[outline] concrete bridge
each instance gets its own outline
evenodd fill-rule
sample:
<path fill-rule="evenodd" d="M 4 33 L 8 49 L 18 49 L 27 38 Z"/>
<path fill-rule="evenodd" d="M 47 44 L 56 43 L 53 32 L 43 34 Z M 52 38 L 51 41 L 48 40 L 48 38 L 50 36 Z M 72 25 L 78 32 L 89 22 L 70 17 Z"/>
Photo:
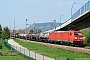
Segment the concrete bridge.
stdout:
<path fill-rule="evenodd" d="M 61 30 L 65 30 L 63 31 L 68 30 L 79 30 L 90 27 L 90 0 L 86 3 L 86 4 L 81 7 L 77 12 L 72 15 L 72 17 L 60 26 L 54 29 L 47 31 L 50 32 L 48 31 Z"/>

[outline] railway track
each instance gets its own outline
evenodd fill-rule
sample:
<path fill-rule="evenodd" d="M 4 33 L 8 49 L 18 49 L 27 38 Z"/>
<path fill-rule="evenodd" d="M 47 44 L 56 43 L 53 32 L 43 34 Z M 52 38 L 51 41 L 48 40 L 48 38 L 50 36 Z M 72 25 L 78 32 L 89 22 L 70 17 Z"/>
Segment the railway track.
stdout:
<path fill-rule="evenodd" d="M 27 40 L 27 42 L 33 42 L 33 43 L 37 43 L 42 45 L 49 46 L 49 47 L 53 47 L 53 48 L 61 48 L 61 49 L 70 50 L 70 51 L 74 51 L 74 52 L 87 53 L 87 54 L 90 54 L 90 47 L 84 47 L 83 49 L 82 47 L 72 47 L 73 46 L 57 45 L 57 44 L 45 43 L 45 42 L 36 42 L 36 41 Z M 19 40 L 26 41 L 24 39 L 19 39 Z M 18 38 L 17 38 L 18 39 Z"/>

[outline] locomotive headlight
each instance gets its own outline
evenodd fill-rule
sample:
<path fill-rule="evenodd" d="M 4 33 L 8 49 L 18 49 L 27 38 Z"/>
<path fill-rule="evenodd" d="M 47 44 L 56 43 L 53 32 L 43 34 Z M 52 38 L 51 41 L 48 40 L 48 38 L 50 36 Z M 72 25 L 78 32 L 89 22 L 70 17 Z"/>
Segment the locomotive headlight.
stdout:
<path fill-rule="evenodd" d="M 79 38 L 82 39 L 84 38 Z"/>
<path fill-rule="evenodd" d="M 74 38 L 77 39 L 77 37 Z"/>

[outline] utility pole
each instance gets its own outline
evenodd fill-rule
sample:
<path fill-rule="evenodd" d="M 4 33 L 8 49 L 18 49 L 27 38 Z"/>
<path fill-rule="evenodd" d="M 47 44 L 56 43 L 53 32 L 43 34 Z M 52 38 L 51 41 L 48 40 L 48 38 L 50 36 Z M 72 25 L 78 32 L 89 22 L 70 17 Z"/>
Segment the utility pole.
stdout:
<path fill-rule="evenodd" d="M 15 37 L 15 27 L 16 29 L 15 24 L 15 19 L 14 22 L 14 39 Z"/>
<path fill-rule="evenodd" d="M 60 18 L 60 29 L 61 27 L 61 18 L 65 15 L 61 15 Z"/>
<path fill-rule="evenodd" d="M 27 35 L 27 25 L 30 25 L 28 24 L 27 24 L 27 20 L 29 19 L 26 19 L 26 27 L 25 34 Z M 27 36 L 26 37 L 26 42 L 27 40 Z"/>
<path fill-rule="evenodd" d="M 55 28 L 55 32 L 56 30 L 56 20 L 54 20 Z"/>
<path fill-rule="evenodd" d="M 34 23 L 34 34 L 36 32 L 35 25 L 35 20 Z"/>
<path fill-rule="evenodd" d="M 27 35 L 27 18 L 26 21 L 26 29 L 25 34 Z M 27 36 L 26 37 L 26 42 L 27 40 Z"/>
<path fill-rule="evenodd" d="M 75 2 L 72 4 L 71 11 L 71 20 L 72 18 L 72 11 L 73 7 L 76 3 Z"/>

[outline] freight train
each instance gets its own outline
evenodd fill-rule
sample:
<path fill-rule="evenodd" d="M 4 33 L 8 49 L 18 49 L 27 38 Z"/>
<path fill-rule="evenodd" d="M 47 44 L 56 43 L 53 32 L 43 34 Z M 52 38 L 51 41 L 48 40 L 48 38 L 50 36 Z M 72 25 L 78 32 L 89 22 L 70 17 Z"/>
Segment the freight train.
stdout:
<path fill-rule="evenodd" d="M 30 40 L 41 41 L 46 42 L 59 43 L 60 44 L 71 45 L 75 46 L 78 45 L 82 46 L 83 44 L 83 36 L 81 32 L 79 31 L 71 30 L 69 31 L 57 31 L 45 32 L 38 34 L 18 34 L 17 36 L 18 38 L 22 38 Z"/>

